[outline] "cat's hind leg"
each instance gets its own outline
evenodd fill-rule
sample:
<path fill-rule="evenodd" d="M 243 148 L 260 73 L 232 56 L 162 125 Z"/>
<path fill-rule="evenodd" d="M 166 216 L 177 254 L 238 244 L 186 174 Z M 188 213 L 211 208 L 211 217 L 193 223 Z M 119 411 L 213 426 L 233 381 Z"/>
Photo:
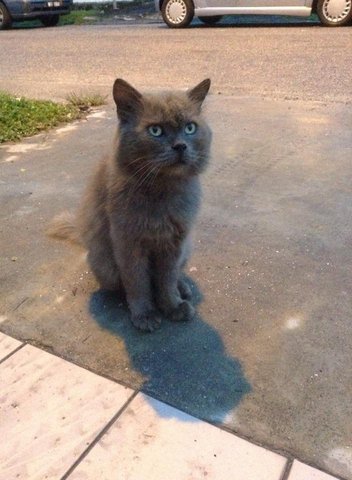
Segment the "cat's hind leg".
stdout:
<path fill-rule="evenodd" d="M 124 294 L 123 284 L 122 283 L 119 270 L 114 258 L 112 247 L 106 242 L 92 245 L 91 246 L 88 252 L 88 262 L 92 271 L 100 285 L 104 289 L 121 292 L 119 293 Z"/>

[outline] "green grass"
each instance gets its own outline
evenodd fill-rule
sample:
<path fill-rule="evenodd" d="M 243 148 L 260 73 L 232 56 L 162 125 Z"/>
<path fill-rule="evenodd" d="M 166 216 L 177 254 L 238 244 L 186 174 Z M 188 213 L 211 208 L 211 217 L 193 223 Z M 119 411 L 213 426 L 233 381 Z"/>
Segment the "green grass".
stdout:
<path fill-rule="evenodd" d="M 58 26 L 70 25 L 75 25 L 90 24 L 94 23 L 104 15 L 103 10 L 95 8 L 83 9 L 85 8 L 81 8 L 76 10 L 72 10 L 69 14 L 64 15 L 60 15 Z M 15 22 L 15 26 L 21 29 L 41 27 L 44 28 L 40 20 L 27 20 L 22 22 Z"/>
<path fill-rule="evenodd" d="M 97 9 L 79 9 L 75 10 L 72 10 L 69 14 L 60 16 L 59 25 L 79 25 L 93 23 L 102 15 L 102 11 Z"/>
<path fill-rule="evenodd" d="M 86 110 L 92 107 L 97 107 L 106 104 L 107 96 L 102 95 L 98 93 L 83 94 L 85 93 L 78 94 L 74 92 L 69 93 L 65 99 L 72 105 L 82 110 Z"/>
<path fill-rule="evenodd" d="M 8 141 L 17 141 L 24 137 L 30 136 L 42 131 L 56 126 L 61 123 L 71 121 L 81 117 L 81 110 L 72 104 L 67 105 L 55 103 L 51 101 L 32 100 L 21 97 L 16 97 L 7 93 L 0 91 L 0 143 Z"/>
<path fill-rule="evenodd" d="M 80 25 L 98 23 L 105 17 L 108 18 L 117 14 L 124 14 L 129 12 L 129 11 L 145 5 L 151 4 L 151 0 L 136 0 L 129 2 L 123 2 L 117 1 L 117 10 L 114 10 L 111 2 L 103 3 L 85 4 L 74 4 L 70 13 L 65 15 L 60 15 L 58 26 L 71 25 Z M 43 27 L 42 23 L 38 20 L 29 20 L 21 22 L 15 22 L 16 28 L 24 29 L 29 28 Z"/>

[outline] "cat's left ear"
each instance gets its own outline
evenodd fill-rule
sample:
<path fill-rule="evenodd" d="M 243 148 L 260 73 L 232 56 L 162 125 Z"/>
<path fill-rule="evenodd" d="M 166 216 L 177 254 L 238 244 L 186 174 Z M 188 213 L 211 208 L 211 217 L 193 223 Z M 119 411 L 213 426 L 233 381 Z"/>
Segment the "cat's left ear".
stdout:
<path fill-rule="evenodd" d="M 199 108 L 200 108 L 205 98 L 208 93 L 211 83 L 211 79 L 206 79 L 201 82 L 195 87 L 187 92 L 188 96 L 190 100 L 197 104 Z"/>

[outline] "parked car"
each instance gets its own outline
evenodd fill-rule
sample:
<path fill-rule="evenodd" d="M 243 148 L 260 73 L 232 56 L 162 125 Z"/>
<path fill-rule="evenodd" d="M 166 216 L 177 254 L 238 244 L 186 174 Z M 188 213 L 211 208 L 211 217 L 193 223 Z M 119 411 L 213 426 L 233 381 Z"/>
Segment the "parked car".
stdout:
<path fill-rule="evenodd" d="M 57 25 L 60 15 L 66 14 L 70 12 L 72 6 L 73 0 L 50 0 L 46 1 L 42 0 L 0 0 L 0 30 L 10 27 L 13 21 L 18 21 L 32 19 L 39 19 L 43 25 L 48 27 Z"/>
<path fill-rule="evenodd" d="M 298 16 L 307 17 L 316 12 L 320 20 L 324 25 L 331 26 L 340 26 L 345 25 L 352 21 L 352 0 L 237 0 L 155 0 L 155 6 L 157 11 L 161 11 L 163 19 L 168 26 L 172 28 L 179 28 L 188 26 L 191 22 L 194 16 L 198 17 L 204 23 L 210 25 L 217 23 L 224 15 L 232 15 L 241 14 Z"/>

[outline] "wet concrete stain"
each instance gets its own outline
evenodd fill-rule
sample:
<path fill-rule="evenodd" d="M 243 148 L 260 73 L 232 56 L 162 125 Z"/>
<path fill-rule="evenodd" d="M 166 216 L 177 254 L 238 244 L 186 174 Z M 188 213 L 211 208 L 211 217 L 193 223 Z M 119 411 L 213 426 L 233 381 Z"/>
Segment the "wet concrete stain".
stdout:
<path fill-rule="evenodd" d="M 220 335 L 198 315 L 189 323 L 174 323 L 164 320 L 160 329 L 150 334 L 139 332 L 131 325 L 127 305 L 112 292 L 100 290 L 92 295 L 90 301 L 90 313 L 100 327 L 123 339 L 133 368 L 142 374 L 145 379 L 141 389 L 145 393 L 174 406 L 193 416 L 215 422 L 222 422 L 225 418 L 241 401 L 244 396 L 252 390 L 244 375 L 240 362 L 226 354 Z M 194 294 L 194 302 L 199 303 L 202 297 L 194 282 L 187 278 Z"/>

